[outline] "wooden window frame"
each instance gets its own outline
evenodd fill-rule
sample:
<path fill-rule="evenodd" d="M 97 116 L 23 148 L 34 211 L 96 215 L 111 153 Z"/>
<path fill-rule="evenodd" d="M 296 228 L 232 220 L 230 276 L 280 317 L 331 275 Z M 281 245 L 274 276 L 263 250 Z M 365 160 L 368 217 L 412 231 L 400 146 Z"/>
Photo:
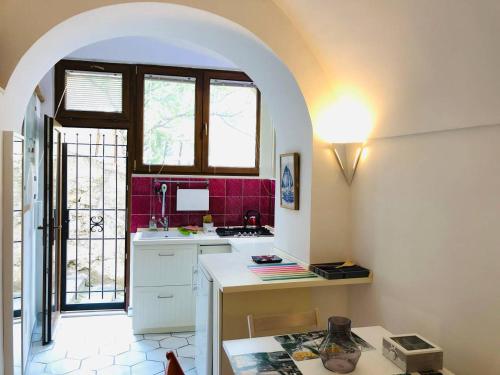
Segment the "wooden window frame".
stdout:
<path fill-rule="evenodd" d="M 138 140 L 136 150 L 134 157 L 134 171 L 141 173 L 166 173 L 181 174 L 185 173 L 194 174 L 200 173 L 202 164 L 202 135 L 203 75 L 199 70 L 186 68 L 170 67 L 146 65 L 138 65 L 136 70 L 137 104 L 137 128 L 136 139 Z M 151 165 L 143 163 L 144 138 L 144 77 L 148 74 L 170 76 L 191 77 L 196 79 L 195 90 L 195 118 L 194 139 L 195 143 L 194 148 L 194 166 L 160 165 Z"/>
<path fill-rule="evenodd" d="M 131 77 L 133 65 L 123 64 L 94 62 L 88 61 L 62 60 L 55 65 L 55 116 L 58 121 L 68 126 L 74 126 L 83 122 L 89 125 L 97 126 L 105 128 L 116 128 L 118 123 L 126 124 L 128 129 L 132 118 L 131 94 L 133 90 Z M 78 111 L 65 109 L 65 70 L 75 70 L 96 72 L 103 73 L 122 73 L 122 113 L 95 111 Z"/>
<path fill-rule="evenodd" d="M 65 126 L 74 127 L 94 127 L 128 129 L 129 139 L 129 157 L 131 172 L 150 174 L 156 173 L 173 174 L 258 176 L 260 172 L 260 134 L 261 94 L 257 88 L 255 167 L 248 168 L 228 167 L 212 167 L 208 165 L 208 152 L 210 129 L 210 79 L 217 79 L 233 81 L 253 82 L 244 72 L 166 66 L 105 63 L 92 61 L 62 60 L 56 64 L 54 81 L 55 89 L 55 119 Z M 192 77 L 196 78 L 195 99 L 195 153 L 193 166 L 157 165 L 148 165 L 143 163 L 143 129 L 144 75 L 147 74 Z M 90 111 L 74 111 L 65 109 L 65 70 L 75 70 L 116 73 L 121 73 L 123 78 L 122 105 L 123 113 L 117 113 Z"/>
<path fill-rule="evenodd" d="M 211 79 L 215 79 L 231 81 L 252 82 L 252 80 L 245 74 L 241 72 L 210 70 L 204 71 L 203 122 L 205 128 L 203 142 L 203 166 L 202 170 L 204 174 L 231 175 L 242 175 L 259 176 L 260 152 L 260 96 L 260 92 L 257 88 L 256 123 L 255 166 L 246 168 L 236 167 L 215 167 L 209 166 L 208 158 L 209 148 L 210 124 L 210 83 Z"/>

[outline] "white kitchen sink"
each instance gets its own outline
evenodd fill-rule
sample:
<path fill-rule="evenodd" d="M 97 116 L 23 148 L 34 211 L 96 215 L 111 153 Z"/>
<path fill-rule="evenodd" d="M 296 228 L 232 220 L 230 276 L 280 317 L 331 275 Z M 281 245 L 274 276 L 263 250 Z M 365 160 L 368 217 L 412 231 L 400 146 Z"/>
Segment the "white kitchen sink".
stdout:
<path fill-rule="evenodd" d="M 140 236 L 139 236 L 138 240 L 157 240 L 161 239 L 178 238 L 188 238 L 192 236 L 192 234 L 188 235 L 185 235 L 176 230 L 172 230 L 174 231 L 158 231 L 144 232 L 140 232 Z"/>

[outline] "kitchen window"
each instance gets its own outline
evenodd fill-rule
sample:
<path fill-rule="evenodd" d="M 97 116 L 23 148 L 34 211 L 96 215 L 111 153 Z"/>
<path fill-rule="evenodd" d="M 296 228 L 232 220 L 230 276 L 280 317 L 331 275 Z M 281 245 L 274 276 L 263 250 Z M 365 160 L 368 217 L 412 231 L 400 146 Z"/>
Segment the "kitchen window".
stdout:
<path fill-rule="evenodd" d="M 224 175 L 259 175 L 260 117 L 260 92 L 247 75 L 240 72 L 143 65 L 134 65 L 64 60 L 56 65 L 55 87 L 56 91 L 56 119 L 65 126 L 92 126 L 129 129 L 132 172 L 141 173 L 178 173 Z M 132 101 L 137 105 L 130 105 Z"/>
<path fill-rule="evenodd" d="M 138 66 L 137 73 L 138 108 L 137 106 L 139 142 L 135 169 L 140 172 L 223 174 L 259 175 L 259 134 L 260 94 L 256 87 L 245 74 L 239 72 L 211 71 L 195 69 L 151 66 Z"/>
<path fill-rule="evenodd" d="M 63 60 L 56 65 L 55 72 L 55 90 L 56 94 L 55 111 L 58 121 L 68 126 L 75 125 L 83 121 L 88 125 L 97 124 L 102 127 L 104 122 L 112 123 L 111 127 L 116 127 L 118 122 L 120 127 L 125 127 L 124 123 L 129 122 L 131 117 L 130 108 L 130 87 L 131 65 Z"/>
<path fill-rule="evenodd" d="M 204 137 L 204 171 L 211 173 L 221 173 L 258 174 L 259 154 L 259 139 L 260 95 L 258 90 L 254 84 L 239 73 L 225 72 L 210 72 L 205 74 L 204 107 L 204 126 L 206 127 Z"/>

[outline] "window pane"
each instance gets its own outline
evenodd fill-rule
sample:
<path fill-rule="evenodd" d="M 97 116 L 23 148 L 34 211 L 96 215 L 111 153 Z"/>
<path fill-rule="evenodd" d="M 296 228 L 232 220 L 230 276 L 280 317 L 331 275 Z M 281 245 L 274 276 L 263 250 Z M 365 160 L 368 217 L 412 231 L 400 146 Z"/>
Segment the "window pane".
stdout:
<path fill-rule="evenodd" d="M 238 167 L 251 168 L 256 167 L 257 90 L 253 85 L 243 82 L 211 80 L 210 85 L 210 127 L 208 161 L 210 167 Z"/>
<path fill-rule="evenodd" d="M 118 113 L 122 113 L 122 73 L 116 73 L 78 71 L 66 70 L 65 75 L 66 90 L 65 105 L 65 110 L 107 112 Z"/>
<path fill-rule="evenodd" d="M 144 107 L 143 130 L 144 139 L 143 144 L 143 164 L 150 165 L 193 166 L 195 153 L 195 90 L 196 80 L 192 78 L 160 76 L 146 75 L 144 81 Z"/>

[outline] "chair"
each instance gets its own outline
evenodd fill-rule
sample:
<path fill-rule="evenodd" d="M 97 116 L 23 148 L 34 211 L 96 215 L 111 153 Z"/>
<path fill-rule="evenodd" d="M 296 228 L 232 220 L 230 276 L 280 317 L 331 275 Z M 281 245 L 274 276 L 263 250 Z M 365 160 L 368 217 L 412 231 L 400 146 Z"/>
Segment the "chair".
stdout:
<path fill-rule="evenodd" d="M 172 351 L 170 351 L 166 353 L 166 357 L 168 360 L 168 365 L 165 371 L 165 375 L 185 375 L 175 355 Z"/>
<path fill-rule="evenodd" d="M 286 314 L 264 315 L 247 315 L 248 325 L 249 337 L 266 336 L 274 334 L 281 334 L 303 332 L 319 329 L 319 311 L 317 308 L 313 310 L 305 312 Z"/>

